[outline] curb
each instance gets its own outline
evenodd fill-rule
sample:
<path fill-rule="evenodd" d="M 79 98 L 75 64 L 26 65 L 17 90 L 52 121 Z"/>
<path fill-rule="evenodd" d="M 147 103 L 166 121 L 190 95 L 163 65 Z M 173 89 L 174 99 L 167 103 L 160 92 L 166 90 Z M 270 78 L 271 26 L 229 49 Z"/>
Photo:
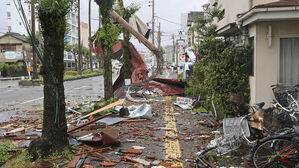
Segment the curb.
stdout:
<path fill-rule="evenodd" d="M 4 81 L 13 80 L 23 80 L 27 77 L 22 76 L 20 77 L 12 77 L 0 78 L 0 81 Z"/>
<path fill-rule="evenodd" d="M 20 81 L 19 82 L 19 86 L 38 86 L 43 85 L 43 82 L 41 81 L 35 82 L 27 80 L 22 80 Z M 72 81 L 82 79 L 93 77 L 98 76 L 104 75 L 102 74 L 92 74 L 94 75 L 82 76 L 77 76 L 79 77 L 64 80 L 64 82 L 67 81 Z"/>

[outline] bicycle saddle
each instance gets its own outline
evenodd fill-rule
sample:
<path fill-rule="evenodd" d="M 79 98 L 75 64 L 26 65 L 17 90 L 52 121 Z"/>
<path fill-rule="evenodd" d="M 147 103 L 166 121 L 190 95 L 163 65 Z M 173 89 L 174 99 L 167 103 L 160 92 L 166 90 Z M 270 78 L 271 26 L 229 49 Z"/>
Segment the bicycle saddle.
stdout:
<path fill-rule="evenodd" d="M 261 108 L 266 104 L 263 102 L 255 104 L 260 108 Z"/>
<path fill-rule="evenodd" d="M 294 130 L 296 135 L 299 136 L 299 126 L 294 126 Z"/>

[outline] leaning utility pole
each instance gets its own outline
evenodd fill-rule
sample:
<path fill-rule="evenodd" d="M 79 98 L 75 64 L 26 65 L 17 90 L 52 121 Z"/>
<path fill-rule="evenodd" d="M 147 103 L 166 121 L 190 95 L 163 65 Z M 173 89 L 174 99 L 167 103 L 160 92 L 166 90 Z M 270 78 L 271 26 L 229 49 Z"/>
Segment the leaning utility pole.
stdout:
<path fill-rule="evenodd" d="M 88 39 L 89 43 L 89 51 L 90 61 L 89 59 L 90 64 L 90 68 L 93 73 L 93 68 L 92 57 L 91 46 L 90 42 L 91 36 L 91 0 L 89 0 L 89 9 L 88 13 L 89 17 L 89 41 Z"/>
<path fill-rule="evenodd" d="M 35 7 L 34 0 L 31 0 L 31 22 L 32 38 L 34 44 L 36 42 L 35 31 Z M 37 79 L 38 78 L 37 67 L 37 61 L 35 51 L 36 50 L 32 49 L 33 65 L 33 79 Z M 33 46 L 32 47 L 33 49 Z"/>
<path fill-rule="evenodd" d="M 133 28 L 121 17 L 114 11 L 111 11 L 111 16 L 119 23 L 123 25 L 126 30 L 127 30 L 133 35 L 141 42 L 151 51 L 156 55 L 157 61 L 157 68 L 155 72 L 153 74 L 149 79 L 151 79 L 161 72 L 162 71 L 163 61 L 164 63 L 162 52 L 157 48 L 142 35 Z"/>
<path fill-rule="evenodd" d="M 82 60 L 81 45 L 81 36 L 80 21 L 80 0 L 78 0 L 78 65 L 79 63 L 78 70 L 80 72 L 78 72 L 81 76 L 82 72 Z"/>

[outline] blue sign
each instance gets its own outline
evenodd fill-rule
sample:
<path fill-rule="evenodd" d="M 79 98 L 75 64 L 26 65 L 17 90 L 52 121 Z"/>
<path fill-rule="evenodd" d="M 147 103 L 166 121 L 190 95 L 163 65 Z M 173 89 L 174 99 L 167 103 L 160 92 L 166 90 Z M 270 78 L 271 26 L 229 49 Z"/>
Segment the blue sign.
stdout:
<path fill-rule="evenodd" d="M 5 57 L 5 59 L 14 59 L 18 60 L 23 59 L 22 53 L 19 51 L 5 51 L 5 55 L 4 53 Z"/>

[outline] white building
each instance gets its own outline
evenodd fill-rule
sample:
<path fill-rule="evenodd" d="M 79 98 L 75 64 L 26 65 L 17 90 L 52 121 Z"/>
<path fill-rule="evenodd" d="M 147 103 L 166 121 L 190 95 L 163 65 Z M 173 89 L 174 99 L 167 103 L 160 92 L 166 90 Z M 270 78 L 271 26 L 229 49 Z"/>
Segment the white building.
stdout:
<path fill-rule="evenodd" d="M 76 10 L 72 10 L 66 17 L 67 21 L 67 29 L 68 31 L 66 35 L 65 36 L 65 41 L 69 43 L 70 45 L 74 44 L 78 44 L 78 13 Z M 75 69 L 75 59 L 72 53 L 68 52 L 65 51 L 64 61 L 65 63 L 65 69 L 68 70 Z"/>
<path fill-rule="evenodd" d="M 0 35 L 3 35 L 7 33 L 8 32 L 13 32 L 18 33 L 22 35 L 27 35 L 27 32 L 24 26 L 21 18 L 15 5 L 13 0 L 1 0 L 0 3 L 0 9 L 1 13 L 0 18 Z M 21 0 L 24 11 L 25 14 L 29 24 L 31 25 L 31 7 L 30 3 L 25 3 L 23 0 L 22 2 Z M 36 17 L 36 30 L 38 30 L 38 20 Z"/>

